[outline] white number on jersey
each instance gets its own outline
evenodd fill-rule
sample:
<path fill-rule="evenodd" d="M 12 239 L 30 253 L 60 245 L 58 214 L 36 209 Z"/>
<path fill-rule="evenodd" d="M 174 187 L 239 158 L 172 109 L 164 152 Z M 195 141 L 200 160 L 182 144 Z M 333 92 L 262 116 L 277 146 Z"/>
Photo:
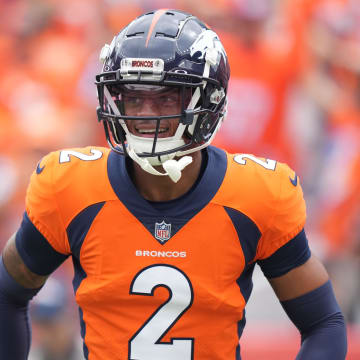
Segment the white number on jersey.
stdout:
<path fill-rule="evenodd" d="M 95 149 L 91 149 L 90 151 L 92 155 L 86 154 L 73 150 L 64 150 L 60 152 L 59 162 L 61 163 L 70 162 L 71 160 L 70 155 L 80 159 L 80 160 L 87 161 L 92 161 L 97 160 L 101 158 L 103 154 L 100 150 Z"/>
<path fill-rule="evenodd" d="M 249 154 L 240 154 L 234 156 L 234 161 L 242 165 L 246 165 L 246 159 L 249 159 L 262 166 L 266 169 L 271 170 L 275 170 L 277 161 L 269 159 L 263 160 L 258 158 L 253 155 Z"/>
<path fill-rule="evenodd" d="M 169 292 L 169 299 L 161 305 L 135 334 L 129 341 L 129 360 L 139 359 L 144 360 L 193 360 L 193 338 L 182 338 L 180 339 L 172 338 L 169 343 L 159 342 L 175 324 L 187 309 L 191 307 L 193 300 L 193 289 L 190 281 L 182 271 L 173 266 L 162 264 L 158 264 L 143 269 L 136 275 L 130 287 L 130 294 L 137 295 L 152 296 L 155 289 L 160 286 L 166 288 Z"/>

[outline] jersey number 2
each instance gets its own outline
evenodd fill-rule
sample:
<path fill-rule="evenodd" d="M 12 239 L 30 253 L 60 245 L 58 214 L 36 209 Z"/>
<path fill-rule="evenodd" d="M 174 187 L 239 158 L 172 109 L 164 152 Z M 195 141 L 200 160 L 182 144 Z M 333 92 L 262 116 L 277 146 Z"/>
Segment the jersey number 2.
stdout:
<path fill-rule="evenodd" d="M 91 155 L 89 154 L 84 154 L 84 153 L 73 150 L 62 150 L 60 153 L 59 162 L 61 163 L 70 162 L 71 160 L 70 155 L 80 159 L 80 160 L 87 161 L 92 161 L 97 160 L 101 158 L 103 154 L 100 150 L 94 149 L 90 149 Z"/>
<path fill-rule="evenodd" d="M 144 360 L 193 360 L 193 338 L 172 338 L 170 342 L 161 342 L 161 340 L 193 303 L 193 290 L 189 279 L 182 271 L 175 267 L 164 264 L 156 264 L 143 269 L 136 275 L 130 287 L 130 294 L 135 295 L 153 296 L 154 292 L 157 287 L 165 287 L 169 292 L 169 299 L 160 306 L 134 335 L 129 342 L 129 360 L 139 359 Z"/>
<path fill-rule="evenodd" d="M 242 165 L 246 165 L 246 158 L 250 159 L 251 160 L 260 165 L 266 169 L 271 170 L 275 170 L 277 161 L 269 159 L 263 160 L 258 158 L 253 155 L 249 154 L 240 154 L 234 156 L 234 161 Z"/>

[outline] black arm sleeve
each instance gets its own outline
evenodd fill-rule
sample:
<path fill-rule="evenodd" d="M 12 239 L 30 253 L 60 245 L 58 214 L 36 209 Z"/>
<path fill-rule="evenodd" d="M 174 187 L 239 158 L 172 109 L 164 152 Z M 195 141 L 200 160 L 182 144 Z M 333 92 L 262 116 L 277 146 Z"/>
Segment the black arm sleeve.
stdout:
<path fill-rule="evenodd" d="M 335 297 L 330 281 L 316 289 L 300 297 L 291 300 L 280 302 L 289 317 L 299 330 L 301 334 L 301 348 L 295 360 L 344 360 L 347 352 L 347 339 L 345 321 Z"/>
<path fill-rule="evenodd" d="M 1 257 L 0 262 L 0 359 L 22 360 L 26 360 L 29 352 L 31 341 L 31 330 L 28 312 L 28 301 L 41 289 L 27 289 L 18 284 L 8 273 Z"/>

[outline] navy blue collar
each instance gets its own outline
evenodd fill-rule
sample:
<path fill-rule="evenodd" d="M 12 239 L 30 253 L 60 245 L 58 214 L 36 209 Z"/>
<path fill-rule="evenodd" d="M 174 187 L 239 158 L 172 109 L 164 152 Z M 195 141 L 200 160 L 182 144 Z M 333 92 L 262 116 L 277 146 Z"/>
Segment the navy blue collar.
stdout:
<path fill-rule="evenodd" d="M 222 150 L 211 146 L 206 149 L 208 156 L 208 163 L 200 180 L 191 191 L 177 199 L 170 201 L 169 206 L 161 207 L 161 210 L 142 197 L 134 185 L 128 173 L 125 161 L 125 157 L 113 151 L 109 154 L 108 163 L 108 176 L 112 187 L 119 199 L 128 209 L 132 214 L 148 228 L 148 223 L 152 231 L 154 221 L 176 222 L 179 226 L 175 226 L 177 231 L 188 221 L 206 206 L 216 194 L 223 181 L 227 167 L 227 160 L 226 153 Z"/>

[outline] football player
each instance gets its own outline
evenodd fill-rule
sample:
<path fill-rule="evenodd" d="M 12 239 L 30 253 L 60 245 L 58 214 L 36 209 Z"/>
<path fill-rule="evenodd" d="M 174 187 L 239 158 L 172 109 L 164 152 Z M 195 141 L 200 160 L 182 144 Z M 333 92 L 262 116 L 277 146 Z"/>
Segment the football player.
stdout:
<path fill-rule="evenodd" d="M 31 343 L 27 310 L 28 302 L 40 289 L 49 275 L 68 257 L 72 257 L 75 273 L 73 283 L 76 300 L 79 306 L 85 358 L 91 360 L 135 359 L 140 360 L 178 360 L 241 359 L 239 341 L 245 325 L 245 306 L 252 290 L 252 275 L 255 264 L 259 264 L 264 274 L 269 280 L 284 309 L 301 333 L 302 341 L 297 359 L 345 359 L 346 335 L 344 320 L 334 295 L 326 270 L 310 252 L 305 233 L 305 206 L 298 176 L 285 164 L 247 154 L 229 154 L 218 148 L 209 146 L 226 115 L 229 68 L 226 53 L 216 33 L 197 18 L 181 11 L 163 9 L 138 16 L 101 50 L 102 72 L 95 77 L 99 100 L 98 119 L 103 125 L 110 148 L 90 147 L 56 151 L 42 158 L 32 176 L 26 198 L 26 210 L 20 227 L 4 248 L 0 268 L 0 359 L 25 360 Z"/>

